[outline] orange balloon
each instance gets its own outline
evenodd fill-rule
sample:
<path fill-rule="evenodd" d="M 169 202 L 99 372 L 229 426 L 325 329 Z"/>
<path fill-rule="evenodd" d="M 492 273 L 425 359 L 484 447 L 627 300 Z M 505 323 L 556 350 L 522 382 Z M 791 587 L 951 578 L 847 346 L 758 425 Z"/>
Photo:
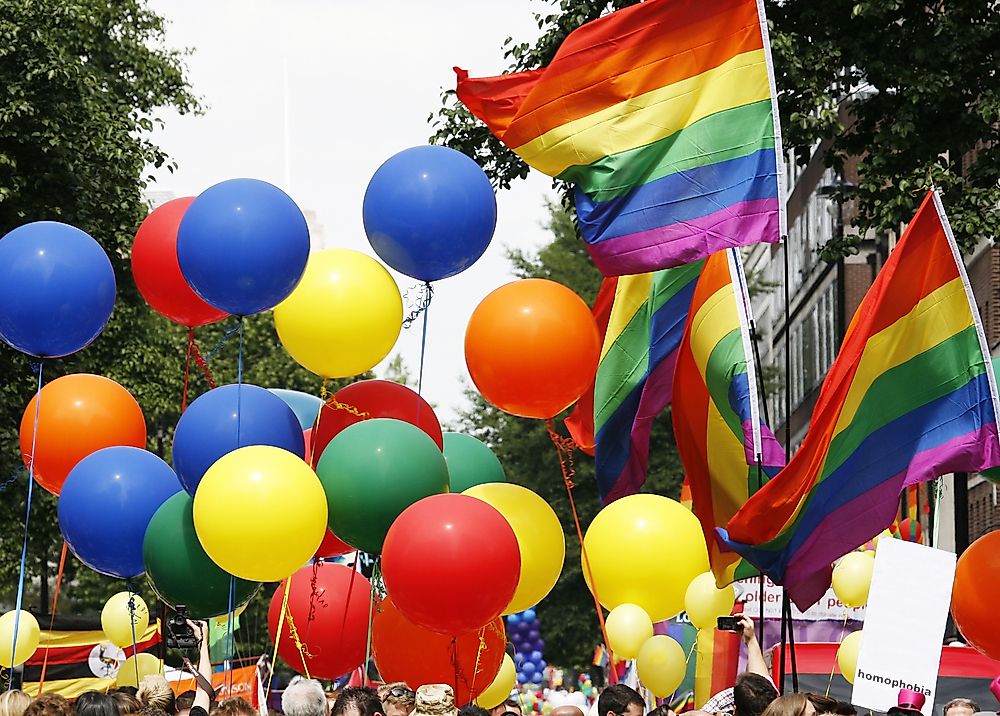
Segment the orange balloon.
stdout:
<path fill-rule="evenodd" d="M 996 596 L 1000 589 L 1000 531 L 993 531 L 981 537 L 971 544 L 958 560 L 953 588 L 951 611 L 956 625 L 968 644 L 992 659 L 1000 660 L 1000 630 L 997 626 L 997 607 Z"/>
<path fill-rule="evenodd" d="M 551 418 L 573 404 L 592 385 L 600 355 L 601 345 L 597 326 L 590 310 L 579 296 L 563 285 L 546 279 L 524 279 L 507 284 L 493 291 L 477 306 L 468 324 L 465 340 L 466 362 L 473 381 L 485 399 L 500 409 L 517 416 L 532 418 Z"/>
<path fill-rule="evenodd" d="M 58 495 L 68 474 L 79 461 L 100 449 L 115 446 L 146 447 L 146 425 L 140 406 L 129 392 L 116 382 L 102 376 L 87 374 L 71 374 L 57 379 L 41 388 L 38 415 L 38 434 L 35 443 L 34 478 L 47 491 Z M 20 427 L 20 446 L 25 465 L 31 462 L 32 441 L 36 409 L 37 394 L 25 408 Z"/>

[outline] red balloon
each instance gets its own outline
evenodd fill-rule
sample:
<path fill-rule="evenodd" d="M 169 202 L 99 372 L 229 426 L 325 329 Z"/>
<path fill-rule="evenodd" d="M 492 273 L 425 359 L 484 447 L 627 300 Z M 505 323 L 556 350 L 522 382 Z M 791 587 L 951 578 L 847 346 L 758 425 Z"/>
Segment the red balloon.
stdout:
<path fill-rule="evenodd" d="M 291 635 L 292 623 L 303 645 L 303 654 L 311 676 L 330 679 L 338 677 L 361 665 L 365 657 L 368 629 L 368 620 L 372 590 L 370 582 L 360 573 L 339 564 L 318 562 L 298 570 L 289 579 L 288 611 L 291 617 L 286 616 L 278 644 L 278 654 L 294 670 L 304 673 L 303 659 Z M 287 580 L 280 584 L 271 599 L 268 615 L 268 628 L 271 639 L 275 640 Z"/>
<path fill-rule="evenodd" d="M 190 287 L 181 273 L 177 256 L 177 235 L 179 225 L 189 205 L 194 201 L 194 196 L 171 200 L 157 208 L 144 220 L 136 234 L 132 249 L 132 271 L 138 290 L 149 305 L 157 311 L 171 320 L 189 327 L 201 326 L 219 321 L 227 315 L 203 301 Z"/>
<path fill-rule="evenodd" d="M 993 531 L 977 539 L 958 559 L 953 589 L 951 610 L 956 625 L 969 644 L 985 655 L 996 660 L 1000 660 L 1000 629 L 997 624 L 996 594 L 1000 591 L 1000 531 Z"/>
<path fill-rule="evenodd" d="M 354 552 L 355 548 L 341 541 L 332 531 L 328 529 L 315 555 L 315 558 L 323 559 L 330 558 Z"/>
<path fill-rule="evenodd" d="M 402 681 L 412 685 L 446 683 L 454 687 L 456 705 L 470 702 L 487 688 L 498 673 L 505 652 L 506 640 L 502 618 L 496 618 L 480 630 L 469 632 L 454 639 L 450 636 L 430 631 L 414 624 L 403 615 L 390 599 L 386 598 L 377 606 L 373 621 L 372 648 L 376 665 L 385 682 Z"/>
<path fill-rule="evenodd" d="M 520 553 L 517 540 L 510 525 L 500 512 L 485 502 L 462 494 L 440 494 L 425 498 L 410 506 L 395 519 L 386 536 L 382 554 L 382 572 L 387 590 L 396 605 L 410 621 L 433 631 L 456 635 L 479 629 L 500 615 L 513 596 L 520 576 Z"/>
<path fill-rule="evenodd" d="M 922 543 L 922 528 L 919 521 L 907 518 L 898 523 L 897 534 L 901 540 L 918 543 Z"/>
<path fill-rule="evenodd" d="M 443 437 L 440 423 L 432 407 L 418 394 L 406 386 L 391 381 L 379 380 L 364 380 L 352 384 L 336 392 L 332 399 L 349 409 L 334 407 L 329 400 L 322 408 L 313 429 L 313 439 L 312 466 L 316 467 L 324 450 L 333 438 L 347 427 L 364 419 L 351 411 L 366 413 L 366 418 L 393 418 L 410 423 L 420 428 L 432 438 L 439 448 L 443 450 Z"/>

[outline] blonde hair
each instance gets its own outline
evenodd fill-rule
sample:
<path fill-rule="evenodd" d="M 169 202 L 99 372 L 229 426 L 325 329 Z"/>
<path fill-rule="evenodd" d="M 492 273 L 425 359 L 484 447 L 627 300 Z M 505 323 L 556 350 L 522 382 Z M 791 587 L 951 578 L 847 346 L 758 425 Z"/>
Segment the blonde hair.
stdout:
<path fill-rule="evenodd" d="M 802 693 L 792 693 L 779 697 L 770 703 L 760 716 L 803 716 L 806 712 L 810 704 L 808 697 Z"/>
<path fill-rule="evenodd" d="M 31 698 L 21 690 L 10 690 L 0 694 L 0 716 L 22 716 L 26 708 L 31 702 Z"/>
<path fill-rule="evenodd" d="M 137 689 L 136 698 L 143 707 L 151 707 L 163 709 L 169 714 L 175 714 L 175 696 L 166 678 L 159 674 L 151 674 L 143 677 Z"/>

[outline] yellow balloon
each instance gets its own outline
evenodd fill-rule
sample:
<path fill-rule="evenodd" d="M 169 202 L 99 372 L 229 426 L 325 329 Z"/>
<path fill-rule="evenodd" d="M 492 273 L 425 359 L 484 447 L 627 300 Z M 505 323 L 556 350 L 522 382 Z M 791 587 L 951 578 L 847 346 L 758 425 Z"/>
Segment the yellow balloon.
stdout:
<path fill-rule="evenodd" d="M 510 483 L 487 483 L 468 488 L 463 494 L 477 498 L 489 504 L 499 511 L 512 527 L 518 542 L 521 559 L 521 570 L 518 585 L 514 596 L 502 614 L 516 613 L 536 605 L 552 590 L 562 570 L 565 553 L 565 536 L 558 518 L 550 506 L 539 495 L 524 487 Z"/>
<path fill-rule="evenodd" d="M 698 629 L 709 628 L 714 626 L 718 617 L 729 615 L 732 611 L 735 599 L 735 589 L 731 584 L 721 589 L 716 588 L 716 581 L 713 573 L 707 572 L 696 577 L 689 585 L 686 591 L 684 600 L 685 610 L 692 624 Z"/>
<path fill-rule="evenodd" d="M 654 635 L 653 624 L 649 616 L 642 608 L 632 604 L 621 604 L 610 611 L 605 623 L 609 644 L 615 657 L 621 659 L 632 659 L 636 658 L 642 645 Z"/>
<path fill-rule="evenodd" d="M 707 551 L 701 526 L 694 514 L 673 500 L 654 494 L 636 494 L 616 500 L 601 510 L 590 525 L 584 540 L 596 591 L 582 554 L 583 572 L 588 585 L 606 608 L 611 609 L 628 602 L 643 608 L 654 622 L 666 620 L 683 610 L 686 589 L 694 578 L 709 569 Z"/>
<path fill-rule="evenodd" d="M 102 627 L 106 637 L 113 645 L 124 648 L 133 644 L 133 637 L 136 642 L 140 641 L 149 624 L 149 615 L 148 608 L 143 599 L 137 594 L 125 591 L 118 593 L 109 598 L 102 609 L 101 618 Z M 131 598 L 133 607 L 128 606 Z"/>
<path fill-rule="evenodd" d="M 22 664 L 34 654 L 38 647 L 40 639 L 40 629 L 35 617 L 28 612 L 23 610 L 19 611 L 11 610 L 0 616 L 0 665 L 8 668 Z M 14 637 L 15 623 L 17 626 L 16 649 L 14 643 Z"/>
<path fill-rule="evenodd" d="M 854 684 L 855 676 L 862 638 L 862 632 L 858 631 L 850 634 L 842 640 L 836 655 L 838 667 L 840 672 L 849 683 Z"/>
<path fill-rule="evenodd" d="M 669 696 L 680 686 L 686 672 L 686 663 L 684 650 L 676 640 L 664 635 L 657 635 L 648 639 L 640 648 L 636 661 L 637 674 L 640 680 L 656 697 L 663 698 Z"/>
<path fill-rule="evenodd" d="M 198 538 L 207 555 L 226 572 L 250 581 L 278 581 L 290 575 L 313 557 L 327 531 L 327 500 L 321 483 L 310 467 L 296 455 L 277 447 L 257 445 L 240 448 L 223 456 L 207 470 L 197 488 L 193 503 L 193 520 Z"/>
<path fill-rule="evenodd" d="M 312 253 L 299 283 L 290 295 L 274 309 L 275 328 L 281 343 L 294 360 L 307 369 L 323 377 L 332 378 L 355 376 L 371 369 L 387 355 L 397 340 L 402 326 L 403 308 L 398 287 L 389 272 L 375 259 L 351 249 L 329 249 Z"/>
<path fill-rule="evenodd" d="M 126 658 L 119 668 L 116 680 L 116 686 L 120 688 L 128 686 L 137 688 L 144 676 L 161 673 L 162 669 L 161 662 L 155 655 L 143 652 Z"/>
<path fill-rule="evenodd" d="M 478 706 L 489 710 L 503 703 L 508 697 L 516 684 L 516 669 L 513 661 L 508 654 L 504 654 L 498 673 L 488 687 L 474 700 Z"/>
<path fill-rule="evenodd" d="M 874 554 L 870 552 L 853 552 L 844 556 L 834 568 L 832 578 L 832 586 L 836 596 L 848 607 L 859 607 L 867 604 L 875 562 Z"/>

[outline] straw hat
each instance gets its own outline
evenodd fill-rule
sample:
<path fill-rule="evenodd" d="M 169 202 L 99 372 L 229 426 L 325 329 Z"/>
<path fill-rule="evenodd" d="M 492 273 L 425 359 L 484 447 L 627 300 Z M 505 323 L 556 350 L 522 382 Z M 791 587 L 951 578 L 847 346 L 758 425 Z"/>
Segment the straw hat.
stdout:
<path fill-rule="evenodd" d="M 446 684 L 427 684 L 419 687 L 416 692 L 416 704 L 411 716 L 457 716 L 458 711 L 455 705 L 454 694 L 452 687 Z"/>

